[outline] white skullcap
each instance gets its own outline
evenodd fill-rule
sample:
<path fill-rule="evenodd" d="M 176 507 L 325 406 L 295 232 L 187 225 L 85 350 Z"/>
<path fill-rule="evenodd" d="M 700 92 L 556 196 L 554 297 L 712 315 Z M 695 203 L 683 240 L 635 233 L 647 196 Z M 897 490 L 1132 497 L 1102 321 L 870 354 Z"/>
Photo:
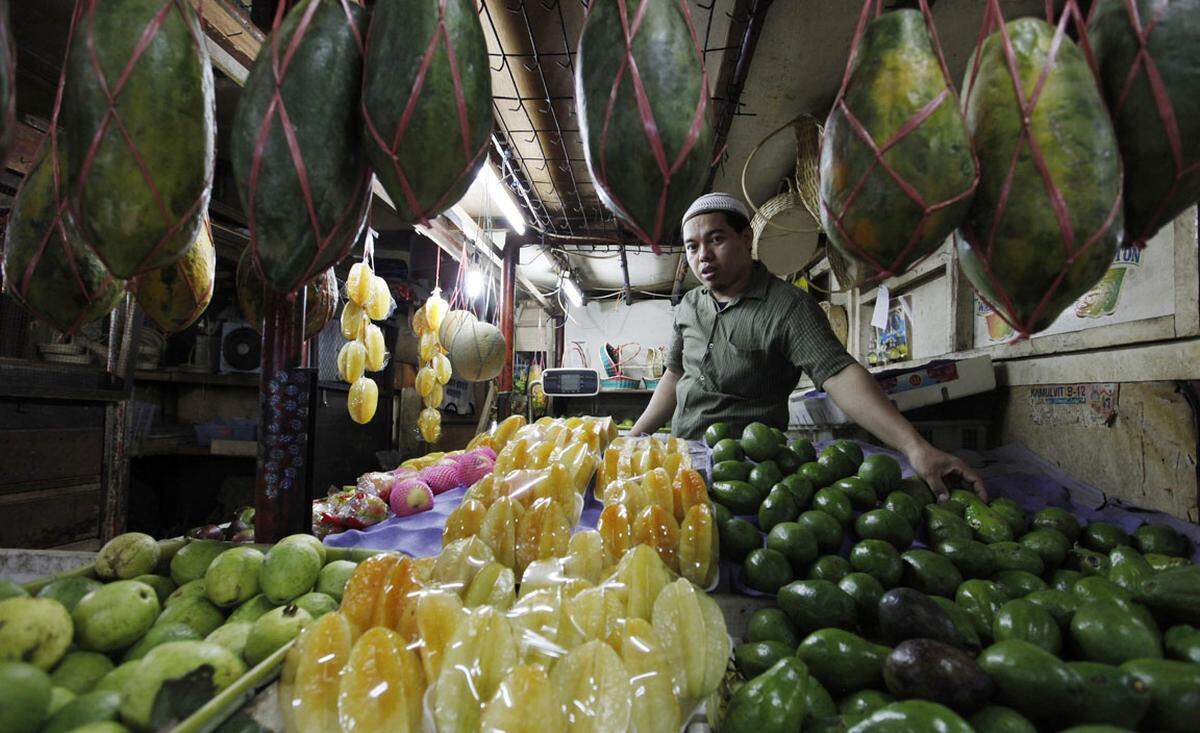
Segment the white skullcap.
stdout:
<path fill-rule="evenodd" d="M 681 220 L 681 226 L 693 217 L 703 214 L 717 212 L 726 212 L 739 214 L 748 221 L 752 219 L 752 213 L 742 200 L 733 195 L 722 192 L 713 192 L 701 196 L 692 203 Z"/>

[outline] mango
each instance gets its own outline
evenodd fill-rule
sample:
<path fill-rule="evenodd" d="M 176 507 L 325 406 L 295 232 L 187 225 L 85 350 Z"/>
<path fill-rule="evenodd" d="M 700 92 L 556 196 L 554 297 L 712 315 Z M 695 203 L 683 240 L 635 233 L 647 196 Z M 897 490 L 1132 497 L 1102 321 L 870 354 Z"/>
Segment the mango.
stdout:
<path fill-rule="evenodd" d="M 131 579 L 143 583 L 154 589 L 161 605 L 165 605 L 166 601 L 177 588 L 175 582 L 168 577 L 163 575 L 151 574 L 142 574 Z"/>
<path fill-rule="evenodd" d="M 331 596 L 340 602 L 347 582 L 358 565 L 354 562 L 343 560 L 331 561 L 323 567 L 318 575 L 315 591 Z"/>
<path fill-rule="evenodd" d="M 136 581 L 124 580 L 106 585 L 82 598 L 72 614 L 79 646 L 85 649 L 104 652 L 118 651 L 130 646 L 145 634 L 154 624 L 160 610 L 157 595 L 151 587 Z"/>
<path fill-rule="evenodd" d="M 172 641 L 200 640 L 204 638 L 191 626 L 185 623 L 177 622 L 156 624 L 135 644 L 127 650 L 123 658 L 123 663 L 140 659 L 152 649 L 158 645 Z"/>
<path fill-rule="evenodd" d="M 203 578 L 210 563 L 228 547 L 225 543 L 212 540 L 193 540 L 180 549 L 171 560 L 170 565 L 171 578 L 177 585 L 182 586 L 191 581 Z"/>
<path fill-rule="evenodd" d="M 246 671 L 246 665 L 228 650 L 218 645 L 199 641 L 179 641 L 166 643 L 154 648 L 140 662 L 124 686 L 121 695 L 121 716 L 123 720 L 137 728 L 147 728 L 155 699 L 164 682 L 182 677 L 203 666 L 210 666 L 214 672 L 212 678 L 216 693 L 226 688 Z"/>
<path fill-rule="evenodd" d="M 259 550 L 249 547 L 237 547 L 225 551 L 214 559 L 207 569 L 204 578 L 206 596 L 217 607 L 228 608 L 242 603 L 259 594 L 259 571 L 264 562 L 264 556 Z"/>
<path fill-rule="evenodd" d="M 75 699 L 76 694 L 67 688 L 58 686 L 53 686 L 51 690 L 51 696 L 50 701 L 47 707 L 47 716 L 52 716 L 63 707 Z"/>
<path fill-rule="evenodd" d="M 327 613 L 338 610 L 338 601 L 332 597 L 323 593 L 315 592 L 309 592 L 294 600 L 293 604 L 306 611 L 315 619 Z"/>
<path fill-rule="evenodd" d="M 44 671 L 52 668 L 64 655 L 73 638 L 73 629 L 70 615 L 62 604 L 50 599 L 17 597 L 0 602 L 0 662 L 13 661 L 26 661 Z"/>
<path fill-rule="evenodd" d="M 114 669 L 114 664 L 107 656 L 95 652 L 81 651 L 74 651 L 65 655 L 50 675 L 53 686 L 66 688 L 77 695 L 91 691 L 100 680 Z"/>
<path fill-rule="evenodd" d="M 313 548 L 319 555 L 322 565 L 326 563 L 327 558 L 326 549 L 320 539 L 310 534 L 293 534 L 283 538 L 276 543 L 276 546 L 293 545 L 307 546 Z"/>
<path fill-rule="evenodd" d="M 226 623 L 237 623 L 241 622 L 252 623 L 262 616 L 280 605 L 272 602 L 265 595 L 259 594 L 243 603 L 234 610 L 227 619 Z"/>
<path fill-rule="evenodd" d="M 98 589 L 102 584 L 94 579 L 81 577 L 70 577 L 54 580 L 38 591 L 37 598 L 47 598 L 58 601 L 66 608 L 68 612 L 72 612 L 80 599 L 92 591 Z"/>
<path fill-rule="evenodd" d="M 240 622 L 228 622 L 209 634 L 204 640 L 210 643 L 215 643 L 228 649 L 241 659 L 244 655 L 244 651 L 253 623 L 242 621 Z"/>
<path fill-rule="evenodd" d="M 0 579 L 0 600 L 6 600 L 10 598 L 21 597 L 29 597 L 30 594 L 20 585 L 12 581 L 5 579 Z"/>
<path fill-rule="evenodd" d="M 122 663 L 99 680 L 93 688 L 92 692 L 111 692 L 120 693 L 126 683 L 132 676 L 141 660 L 140 659 Z"/>
<path fill-rule="evenodd" d="M 160 553 L 158 543 L 149 535 L 135 532 L 119 535 L 108 542 L 101 548 L 95 560 L 96 575 L 103 580 L 120 579 L 131 579 L 139 575 L 152 573 L 159 562 Z"/>
<path fill-rule="evenodd" d="M 243 655 L 247 663 L 252 667 L 257 665 L 278 649 L 294 639 L 314 618 L 306 611 L 295 605 L 287 605 L 272 610 L 255 621 L 247 639 Z"/>
<path fill-rule="evenodd" d="M 113 691 L 94 691 L 76 697 L 53 713 L 39 733 L 76 733 L 88 725 L 114 720 L 118 714 L 120 703 L 120 695 Z"/>
<path fill-rule="evenodd" d="M 177 602 L 195 597 L 206 598 L 206 590 L 203 578 L 181 584 L 173 591 L 172 591 L 163 604 L 163 608 L 168 608 Z"/>
<path fill-rule="evenodd" d="M 0 729 L 8 733 L 33 733 L 39 729 L 46 717 L 51 697 L 51 682 L 43 671 L 32 665 L 18 662 L 0 662 L 0 689 L 4 690 L 0 698 Z"/>
<path fill-rule="evenodd" d="M 322 566 L 321 557 L 318 551 L 310 545 L 298 542 L 277 544 L 268 551 L 264 559 L 259 576 L 259 581 L 263 594 L 271 601 L 277 603 L 286 603 L 310 591 L 316 583 Z"/>
<path fill-rule="evenodd" d="M 204 597 L 194 597 L 178 602 L 164 610 L 155 624 L 162 625 L 177 623 L 182 623 L 191 627 L 201 636 L 205 636 L 223 624 L 225 620 L 224 614 Z"/>

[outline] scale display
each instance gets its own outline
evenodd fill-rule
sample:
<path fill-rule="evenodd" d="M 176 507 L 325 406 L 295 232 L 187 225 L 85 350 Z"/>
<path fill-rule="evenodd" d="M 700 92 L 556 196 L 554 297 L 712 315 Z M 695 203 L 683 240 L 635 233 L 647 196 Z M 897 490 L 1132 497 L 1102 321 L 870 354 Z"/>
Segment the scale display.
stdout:
<path fill-rule="evenodd" d="M 544 370 L 542 377 L 543 390 L 546 395 L 554 397 L 571 396 L 592 396 L 598 394 L 600 385 L 598 372 L 592 369 L 576 368 L 553 368 Z"/>

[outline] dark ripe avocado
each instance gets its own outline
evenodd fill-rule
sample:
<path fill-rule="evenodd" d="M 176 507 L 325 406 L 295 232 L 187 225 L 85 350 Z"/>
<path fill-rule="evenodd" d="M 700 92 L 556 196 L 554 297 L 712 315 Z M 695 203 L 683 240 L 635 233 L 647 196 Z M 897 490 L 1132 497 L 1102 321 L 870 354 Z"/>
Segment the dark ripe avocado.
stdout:
<path fill-rule="evenodd" d="M 715 464 L 726 461 L 741 461 L 745 459 L 745 454 L 738 441 L 731 438 L 720 439 L 713 447 L 712 445 L 711 458 L 712 463 Z"/>
<path fill-rule="evenodd" d="M 942 704 L 961 714 L 969 714 L 983 707 L 990 699 L 994 690 L 992 681 L 979 667 L 972 657 L 957 647 L 933 639 L 920 638 L 903 641 L 892 650 L 884 664 L 883 674 L 888 690 L 898 698 L 919 698 Z"/>
<path fill-rule="evenodd" d="M 999 590 L 1012 599 L 1022 598 L 1034 592 L 1047 589 L 1048 585 L 1038 576 L 1024 570 L 1001 570 L 991 580 Z"/>
<path fill-rule="evenodd" d="M 762 423 L 755 422 L 747 425 L 742 434 L 740 441 L 742 447 L 747 457 L 757 462 L 765 461 L 773 458 L 776 453 L 782 445 L 782 442 L 771 428 Z"/>
<path fill-rule="evenodd" d="M 1036 553 L 1041 559 L 1046 570 L 1055 570 L 1064 564 L 1071 547 L 1071 543 L 1060 531 L 1048 528 L 1036 528 L 1020 537 L 1018 544 Z"/>
<path fill-rule="evenodd" d="M 856 617 L 855 600 L 833 583 L 825 580 L 802 580 L 790 583 L 779 590 L 778 603 L 801 635 L 826 627 L 854 628 Z"/>
<path fill-rule="evenodd" d="M 892 588 L 900 582 L 903 574 L 903 563 L 897 550 L 889 543 L 876 539 L 864 539 L 851 548 L 849 560 L 851 566 L 854 570 L 873 576 L 884 588 Z"/>
<path fill-rule="evenodd" d="M 921 505 L 909 495 L 898 490 L 888 494 L 882 507 L 900 515 L 915 530 L 921 522 L 922 514 Z"/>
<path fill-rule="evenodd" d="M 1062 633 L 1058 624 L 1050 613 L 1041 607 L 1022 599 L 1013 599 L 1004 604 L 996 614 L 993 624 L 993 639 L 998 642 L 1014 639 L 1020 639 L 1033 644 L 1057 656 L 1062 648 Z"/>
<path fill-rule="evenodd" d="M 796 473 L 810 482 L 817 489 L 826 487 L 833 483 L 837 478 L 827 467 L 817 462 L 809 462 L 801 465 Z"/>
<path fill-rule="evenodd" d="M 757 528 L 744 520 L 734 517 L 718 525 L 721 553 L 723 557 L 736 561 L 741 561 L 753 550 L 762 546 L 762 538 Z"/>
<path fill-rule="evenodd" d="M 922 549 L 912 549 L 901 554 L 905 567 L 903 581 L 904 585 L 932 595 L 952 596 L 963 581 L 962 575 L 949 560 L 931 551 Z"/>
<path fill-rule="evenodd" d="M 832 515 L 820 510 L 814 509 L 804 512 L 797 518 L 797 522 L 809 529 L 816 537 L 819 550 L 824 553 L 837 552 L 843 544 L 843 531 L 842 526 Z"/>
<path fill-rule="evenodd" d="M 795 627 L 787 616 L 781 609 L 774 607 L 760 608 L 751 617 L 747 625 L 747 642 L 756 642 L 773 641 L 781 643 L 794 650 L 799 643 L 801 638 Z"/>
<path fill-rule="evenodd" d="M 813 508 L 827 513 L 839 522 L 843 526 L 848 526 L 853 518 L 853 508 L 849 497 L 843 491 L 830 486 L 817 491 L 813 498 L 812 504 Z"/>
<path fill-rule="evenodd" d="M 995 643 L 980 654 L 976 661 L 996 686 L 996 701 L 1011 707 L 1042 726 L 1068 725 L 1077 720 L 1085 683 L 1083 677 L 1052 654 L 1033 644 L 1022 640 L 1014 639 Z"/>
<path fill-rule="evenodd" d="M 842 695 L 868 688 L 878 689 L 882 684 L 882 668 L 884 661 L 891 650 L 887 647 L 873 643 L 841 628 L 824 627 L 810 634 L 797 648 L 797 655 L 808 667 L 811 674 L 834 695 Z"/>
<path fill-rule="evenodd" d="M 885 454 L 874 454 L 864 458 L 857 472 L 857 476 L 869 482 L 874 486 L 878 495 L 885 495 L 901 487 L 901 472 L 899 464 L 894 458 Z"/>
<path fill-rule="evenodd" d="M 1200 720 L 1200 665 L 1173 660 L 1149 659 L 1140 659 L 1124 663 L 1121 668 L 1135 677 L 1149 688 L 1151 699 L 1150 709 L 1139 725 L 1143 730 L 1165 731 L 1169 733 L 1195 733 L 1196 721 Z"/>
<path fill-rule="evenodd" d="M 1083 677 L 1085 684 L 1085 699 L 1080 711 L 1080 722 L 1094 725 L 1113 726 L 1117 729 L 1136 729 L 1148 710 L 1152 699 L 1148 687 L 1140 680 L 1118 667 L 1094 662 L 1068 662 L 1068 667 Z"/>
<path fill-rule="evenodd" d="M 1085 547 L 1096 552 L 1107 553 L 1120 545 L 1130 545 L 1130 540 L 1125 531 L 1113 524 L 1105 522 L 1092 522 L 1083 528 L 1080 540 Z"/>
<path fill-rule="evenodd" d="M 850 564 L 846 559 L 838 555 L 824 555 L 813 562 L 808 571 L 808 579 L 825 580 L 836 583 L 852 571 Z"/>
<path fill-rule="evenodd" d="M 860 509 L 867 509 L 875 507 L 879 501 L 872 484 L 855 476 L 849 476 L 835 482 L 832 487 L 841 490 L 849 496 L 854 506 Z"/>
<path fill-rule="evenodd" d="M 799 475 L 794 473 L 781 480 L 780 484 L 787 488 L 791 493 L 801 511 L 805 511 L 810 507 L 812 498 L 815 491 L 812 482 Z"/>
<path fill-rule="evenodd" d="M 800 439 L 789 444 L 788 447 L 800 458 L 803 463 L 815 462 L 817 458 L 817 453 L 811 441 L 804 439 Z"/>
<path fill-rule="evenodd" d="M 1043 527 L 1057 530 L 1063 533 L 1072 544 L 1079 539 L 1081 530 L 1078 520 L 1068 512 L 1058 507 L 1047 507 L 1035 513 L 1032 522 L 1034 529 Z"/>
<path fill-rule="evenodd" d="M 719 422 L 711 425 L 707 428 L 704 434 L 704 441 L 708 447 L 713 448 L 722 440 L 733 438 L 733 428 L 727 423 Z"/>
<path fill-rule="evenodd" d="M 892 588 L 881 597 L 878 609 L 878 620 L 881 639 L 887 643 L 894 644 L 910 639 L 919 638 L 934 639 L 965 650 L 971 647 L 959 632 L 951 617 L 926 594 L 909 588 Z"/>
<path fill-rule="evenodd" d="M 1190 548 L 1186 538 L 1167 525 L 1159 524 L 1143 524 L 1134 531 L 1132 538 L 1135 548 L 1143 554 L 1156 554 L 1180 557 L 1187 557 L 1190 553 Z"/>
<path fill-rule="evenodd" d="M 887 509 L 873 509 L 862 514 L 855 520 L 855 529 L 859 537 L 865 539 L 877 539 L 889 543 L 898 550 L 904 550 L 911 546 L 914 536 L 912 527 L 899 515 Z"/>
<path fill-rule="evenodd" d="M 818 544 L 816 536 L 808 527 L 797 522 L 792 521 L 776 524 L 767 535 L 766 546 L 771 549 L 781 552 L 789 561 L 793 569 L 793 573 L 798 575 L 805 571 L 808 566 L 819 554 Z"/>
<path fill-rule="evenodd" d="M 786 557 L 782 553 L 766 548 L 759 548 L 750 552 L 743 562 L 743 578 L 746 585 L 753 589 L 763 593 L 773 594 L 793 579 L 792 568 Z"/>
<path fill-rule="evenodd" d="M 937 553 L 946 557 L 956 566 L 965 578 L 986 578 L 992 576 L 996 571 L 996 557 L 990 546 L 974 540 L 947 540 L 939 543 L 934 547 Z"/>
<path fill-rule="evenodd" d="M 861 572 L 851 572 L 836 582 L 838 587 L 854 599 L 858 613 L 860 626 L 866 628 L 872 628 L 876 625 L 879 601 L 886 590 L 875 577 Z"/>

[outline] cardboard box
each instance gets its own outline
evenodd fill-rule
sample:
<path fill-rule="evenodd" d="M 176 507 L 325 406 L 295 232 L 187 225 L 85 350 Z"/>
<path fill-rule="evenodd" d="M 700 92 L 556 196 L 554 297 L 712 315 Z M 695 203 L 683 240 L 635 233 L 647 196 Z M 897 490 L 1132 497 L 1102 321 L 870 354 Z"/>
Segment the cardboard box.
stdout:
<path fill-rule="evenodd" d="M 901 412 L 966 396 L 991 391 L 997 386 L 991 357 L 983 355 L 961 360 L 937 360 L 915 367 L 890 369 L 873 375 L 890 400 Z M 789 427 L 804 427 L 848 424 L 854 422 L 823 392 L 812 390 L 806 393 L 793 393 L 789 399 Z"/>

